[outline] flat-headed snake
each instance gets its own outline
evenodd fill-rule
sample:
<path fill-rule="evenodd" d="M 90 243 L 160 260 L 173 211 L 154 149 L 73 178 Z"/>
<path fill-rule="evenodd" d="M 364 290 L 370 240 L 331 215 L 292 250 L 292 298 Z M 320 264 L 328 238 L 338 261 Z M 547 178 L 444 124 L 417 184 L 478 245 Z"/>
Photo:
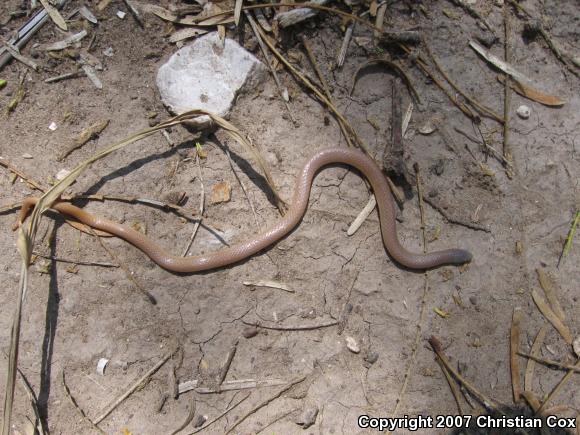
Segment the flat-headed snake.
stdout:
<path fill-rule="evenodd" d="M 76 219 L 87 226 L 109 233 L 123 239 L 141 250 L 160 266 L 172 272 L 189 273 L 214 269 L 239 262 L 261 251 L 281 239 L 297 226 L 307 209 L 311 187 L 314 178 L 320 169 L 331 164 L 343 164 L 354 167 L 368 179 L 375 195 L 378 209 L 381 230 L 384 246 L 392 258 L 401 265 L 413 269 L 426 269 L 448 264 L 461 264 L 471 261 L 472 256 L 468 251 L 460 249 L 451 249 L 422 254 L 418 254 L 407 251 L 400 243 L 397 236 L 394 201 L 384 175 L 375 162 L 361 151 L 343 148 L 332 148 L 319 151 L 306 162 L 297 179 L 291 204 L 284 217 L 267 230 L 247 241 L 212 253 L 185 257 L 173 256 L 143 234 L 129 227 L 89 213 L 67 202 L 55 202 L 50 208 Z M 22 223 L 31 208 L 38 202 L 38 198 L 30 197 L 25 199 L 17 221 Z"/>

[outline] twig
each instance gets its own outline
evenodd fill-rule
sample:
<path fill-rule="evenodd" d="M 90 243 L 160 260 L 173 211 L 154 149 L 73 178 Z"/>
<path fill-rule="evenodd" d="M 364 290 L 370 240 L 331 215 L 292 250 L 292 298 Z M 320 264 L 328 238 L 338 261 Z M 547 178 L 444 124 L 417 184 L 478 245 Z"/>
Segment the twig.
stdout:
<path fill-rule="evenodd" d="M 445 376 L 453 396 L 459 411 L 460 415 L 466 415 L 466 414 L 461 404 L 460 396 L 460 392 L 457 388 L 457 385 L 445 367 L 442 362 L 438 359 L 437 361 L 442 371 Z"/>
<path fill-rule="evenodd" d="M 200 198 L 199 212 L 200 220 L 195 223 L 189 240 L 183 252 L 182 257 L 185 257 L 188 253 L 190 249 L 198 230 L 204 212 L 205 196 L 205 192 L 203 178 L 201 168 L 200 159 L 198 154 L 196 154 L 196 162 L 198 169 L 198 175 L 200 182 L 201 187 Z"/>
<path fill-rule="evenodd" d="M 412 349 L 410 358 L 405 372 L 403 384 L 402 384 L 398 394 L 394 409 L 390 415 L 397 416 L 399 408 L 400 407 L 409 382 L 412 370 L 415 364 L 417 351 L 422 333 L 422 328 L 424 321 L 426 309 L 426 302 L 429 292 L 429 276 L 428 272 L 424 272 L 424 282 L 423 293 L 421 297 L 421 306 L 419 314 L 419 318 L 416 324 L 416 329 L 415 340 Z M 419 166 L 416 162 L 413 166 L 416 173 L 416 179 L 421 217 L 421 227 L 423 235 L 423 251 L 427 253 L 427 243 L 425 233 L 425 220 L 424 211 L 422 203 L 422 188 L 419 169 Z"/>
<path fill-rule="evenodd" d="M 41 192 L 45 192 L 46 189 L 39 183 L 17 168 L 7 160 L 3 156 L 0 160 L 0 165 L 6 168 L 25 181 L 31 186 L 35 189 Z"/>
<path fill-rule="evenodd" d="M 442 215 L 448 222 L 478 231 L 483 231 L 489 233 L 492 231 L 489 228 L 476 224 L 470 222 L 464 221 L 458 218 L 451 217 L 444 208 L 435 202 L 428 197 L 424 197 L 423 200 Z"/>
<path fill-rule="evenodd" d="M 59 257 L 54 256 L 46 255 L 33 251 L 33 255 L 43 258 L 55 261 L 60 262 L 78 265 L 89 266 L 93 266 L 109 268 L 116 268 L 121 267 L 117 264 L 101 262 L 77 260 L 66 259 Z"/>
<path fill-rule="evenodd" d="M 510 76 L 505 72 L 504 93 L 504 111 L 503 115 L 504 119 L 503 130 L 503 150 L 502 155 L 507 160 L 511 160 L 511 154 L 509 146 L 509 113 L 511 102 Z M 511 46 L 510 41 L 511 31 L 509 9 L 507 3 L 504 2 L 503 8 L 504 26 L 504 59 L 507 64 L 511 64 Z M 510 173 L 512 172 L 507 172 L 509 178 L 511 178 Z"/>
<path fill-rule="evenodd" d="M 248 389 L 270 387 L 284 385 L 288 382 L 282 380 L 272 379 L 261 380 L 249 379 L 244 379 L 240 380 L 228 381 L 222 383 L 220 387 L 218 388 L 198 387 L 200 382 L 196 380 L 187 381 L 183 382 L 178 385 L 178 395 L 193 390 L 199 394 L 210 394 L 221 393 L 227 391 L 231 391 Z"/>
<path fill-rule="evenodd" d="M 189 433 L 188 435 L 192 435 L 200 432 L 220 419 L 232 410 L 234 409 L 247 399 L 251 394 L 252 393 L 248 393 L 247 395 L 243 397 L 243 398 L 233 405 L 229 407 L 223 412 L 219 415 L 213 419 L 209 421 L 201 427 L 194 431 Z"/>
<path fill-rule="evenodd" d="M 187 427 L 193 419 L 195 417 L 196 407 L 195 395 L 193 393 L 191 396 L 191 405 L 190 409 L 186 418 L 180 426 L 171 433 L 171 435 L 175 435 Z"/>
<path fill-rule="evenodd" d="M 429 57 L 433 62 L 436 68 L 443 77 L 450 85 L 453 89 L 469 102 L 475 109 L 483 115 L 500 122 L 502 121 L 501 117 L 497 114 L 491 109 L 485 106 L 478 102 L 475 98 L 471 97 L 464 92 L 459 87 L 447 74 L 443 69 L 437 58 L 434 55 L 426 39 L 427 38 L 423 38 L 423 44 L 427 53 Z"/>
<path fill-rule="evenodd" d="M 492 410 L 501 414 L 501 409 L 506 407 L 492 399 L 488 398 L 460 375 L 451 365 L 443 352 L 440 341 L 432 335 L 428 341 L 434 351 L 445 367 L 458 382 L 462 385 L 489 410 Z"/>
<path fill-rule="evenodd" d="M 237 350 L 238 340 L 236 340 L 228 353 L 226 360 L 220 371 L 218 379 L 218 386 L 222 387 L 221 386 L 225 380 L 226 377 L 232 363 Z"/>
<path fill-rule="evenodd" d="M 337 69 L 343 66 L 345 61 L 348 50 L 354 29 L 355 25 L 354 20 L 348 26 L 343 37 L 342 45 L 337 58 Z"/>
<path fill-rule="evenodd" d="M 267 424 L 255 432 L 255 435 L 257 435 L 262 432 L 266 430 L 266 429 L 284 418 L 300 409 L 301 408 L 295 408 L 283 413 L 275 418 Z"/>
<path fill-rule="evenodd" d="M 77 70 L 79 71 L 75 71 L 48 78 L 43 81 L 46 83 L 52 83 L 68 79 L 80 77 L 85 75 L 85 72 L 82 70 Z"/>
<path fill-rule="evenodd" d="M 299 331 L 320 329 L 337 325 L 339 322 L 334 320 L 319 324 L 315 325 L 308 325 L 286 326 L 271 326 L 265 325 L 259 322 L 254 322 L 254 323 L 242 320 L 242 322 L 247 325 L 270 330 L 291 331 Z"/>
<path fill-rule="evenodd" d="M 495 35 L 494 29 L 481 14 L 469 4 L 460 0 L 451 0 L 452 4 L 453 3 L 457 6 L 461 7 L 467 11 L 472 17 L 480 20 L 491 33 Z"/>
<path fill-rule="evenodd" d="M 263 32 L 257 27 L 259 33 L 262 35 L 264 41 L 277 58 L 298 78 L 328 107 L 337 119 L 344 123 L 350 136 L 354 139 L 356 144 L 368 154 L 368 148 L 345 118 L 328 98 L 324 96 L 316 86 L 288 62 L 272 44 L 268 39 L 264 37 Z"/>
<path fill-rule="evenodd" d="M 268 53 L 267 48 L 262 39 L 262 35 L 258 31 L 256 23 L 253 17 L 249 11 L 243 11 L 246 17 L 258 42 L 266 63 L 273 77 L 276 84 L 278 90 L 288 112 L 290 118 L 293 124 L 296 125 L 296 122 L 289 104 L 288 90 L 282 85 L 280 81 L 277 73 L 271 61 Z M 240 8 L 241 6 L 241 0 L 240 1 Z M 236 6 L 239 4 L 236 2 Z"/>
<path fill-rule="evenodd" d="M 84 411 L 78 404 L 70 391 L 70 390 L 66 383 L 65 378 L 65 370 L 62 371 L 62 376 L 61 380 L 63 388 L 67 397 L 82 418 L 84 420 L 91 425 L 93 429 L 104 435 L 107 433 L 100 428 L 88 417 Z"/>
<path fill-rule="evenodd" d="M 157 364 L 148 371 L 135 383 L 123 394 L 117 399 L 104 411 L 94 420 L 94 424 L 98 424 L 102 421 L 121 403 L 127 398 L 135 391 L 147 382 L 152 375 L 172 356 L 173 352 L 170 352 L 163 357 Z"/>
<path fill-rule="evenodd" d="M 91 140 L 99 136 L 102 132 L 109 124 L 109 120 L 107 119 L 98 122 L 86 128 L 74 139 L 72 144 L 71 144 L 58 155 L 56 159 L 59 162 L 63 161 L 64 159 L 74 151 L 80 148 Z"/>
<path fill-rule="evenodd" d="M 327 82 L 319 67 L 315 57 L 309 43 L 304 35 L 301 36 L 302 43 L 306 51 L 309 60 L 321 84 L 325 94 L 328 100 L 334 105 L 335 103 L 333 100 L 331 92 Z M 353 145 L 349 134 L 347 126 L 338 117 L 338 123 L 341 130 L 349 146 Z"/>
<path fill-rule="evenodd" d="M 303 382 L 306 378 L 306 376 L 303 376 L 293 381 L 273 396 L 265 400 L 253 408 L 247 413 L 236 421 L 224 434 L 227 435 L 231 432 L 251 415 L 267 405 L 278 398 L 283 394 L 299 383 Z"/>
<path fill-rule="evenodd" d="M 574 371 L 572 372 L 580 373 L 580 367 L 578 364 L 574 365 L 564 364 L 560 362 L 548 359 L 546 359 L 533 355 L 535 354 L 530 354 L 519 352 L 517 354 L 528 359 L 542 364 L 548 366 L 552 366 L 556 367 L 560 369 Z"/>

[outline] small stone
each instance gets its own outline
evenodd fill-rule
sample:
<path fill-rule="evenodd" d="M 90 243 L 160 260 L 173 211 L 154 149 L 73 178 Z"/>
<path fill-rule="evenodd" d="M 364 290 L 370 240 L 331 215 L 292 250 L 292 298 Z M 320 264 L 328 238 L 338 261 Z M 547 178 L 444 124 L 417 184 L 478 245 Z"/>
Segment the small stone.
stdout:
<path fill-rule="evenodd" d="M 118 18 L 123 19 L 125 18 L 126 14 L 125 12 L 118 10 L 116 14 Z"/>
<path fill-rule="evenodd" d="M 63 180 L 64 178 L 70 174 L 70 171 L 66 169 L 61 169 L 55 176 L 55 178 L 59 181 Z"/>
<path fill-rule="evenodd" d="M 302 426 L 304 430 L 306 429 L 314 424 L 316 420 L 319 410 L 315 404 L 314 406 L 304 408 L 301 414 L 296 418 L 295 423 Z"/>
<path fill-rule="evenodd" d="M 32 155 L 28 153 L 24 153 L 23 155 L 22 153 L 22 157 L 26 159 L 33 159 L 33 156 Z"/>
<path fill-rule="evenodd" d="M 516 112 L 520 118 L 524 119 L 528 119 L 529 118 L 531 114 L 531 110 L 528 106 L 524 105 L 520 105 L 522 106 L 519 106 Z"/>
<path fill-rule="evenodd" d="M 472 305 L 476 306 L 478 304 L 477 297 L 473 295 L 469 297 L 469 300 Z"/>
<path fill-rule="evenodd" d="M 216 204 L 225 202 L 229 202 L 231 197 L 231 185 L 226 181 L 216 183 L 212 188 L 211 199 L 211 204 Z"/>
<path fill-rule="evenodd" d="M 379 358 L 379 354 L 376 352 L 370 351 L 365 355 L 364 360 L 365 361 L 371 365 L 375 363 L 378 359 Z"/>
<path fill-rule="evenodd" d="M 48 130 L 54 131 L 58 128 L 56 123 L 55 122 L 51 122 L 51 123 L 48 128 L 50 129 Z"/>
<path fill-rule="evenodd" d="M 358 343 L 353 337 L 349 336 L 347 336 L 345 340 L 346 340 L 346 345 L 347 347 L 351 352 L 356 353 L 358 354 L 360 351 L 360 347 Z"/>
<path fill-rule="evenodd" d="M 249 327 L 245 327 L 242 331 L 242 336 L 247 339 L 251 338 L 257 335 L 258 333 L 258 328 L 257 328 L 253 326 L 247 326 Z"/>
<path fill-rule="evenodd" d="M 114 53 L 113 48 L 111 47 L 109 47 L 104 50 L 103 51 L 103 55 L 105 55 L 107 57 L 113 57 Z"/>
<path fill-rule="evenodd" d="M 208 416 L 206 415 L 198 415 L 195 419 L 193 423 L 193 427 L 196 428 L 200 427 L 208 420 Z"/>
<path fill-rule="evenodd" d="M 238 94 L 243 90 L 251 89 L 265 80 L 267 73 L 266 67 L 252 54 L 228 37 L 222 43 L 217 32 L 210 32 L 174 53 L 166 63 L 159 68 L 156 81 L 163 102 L 174 114 L 180 114 L 192 109 L 203 109 L 223 117 L 227 117 Z M 202 116 L 188 123 L 199 128 L 211 126 L 210 118 L 206 116 Z"/>

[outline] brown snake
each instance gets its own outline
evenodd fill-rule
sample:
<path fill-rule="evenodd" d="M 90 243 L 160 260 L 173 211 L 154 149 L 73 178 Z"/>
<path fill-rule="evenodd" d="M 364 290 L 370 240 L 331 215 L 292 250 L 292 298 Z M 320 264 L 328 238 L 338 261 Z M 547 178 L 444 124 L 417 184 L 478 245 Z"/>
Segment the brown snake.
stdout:
<path fill-rule="evenodd" d="M 377 202 L 381 229 L 384 246 L 392 258 L 400 264 L 411 269 L 426 269 L 448 264 L 461 264 L 471 261 L 472 256 L 468 251 L 460 249 L 451 249 L 423 254 L 411 253 L 402 246 L 397 238 L 394 202 L 389 187 L 381 170 L 372 159 L 360 151 L 342 148 L 330 148 L 318 152 L 307 161 L 298 177 L 291 205 L 285 216 L 267 230 L 247 241 L 209 254 L 185 257 L 173 256 L 143 234 L 129 227 L 89 213 L 67 202 L 56 202 L 50 208 L 73 217 L 84 224 L 122 238 L 141 250 L 160 266 L 170 271 L 184 273 L 198 272 L 218 268 L 239 262 L 263 250 L 282 238 L 298 225 L 306 210 L 314 177 L 321 168 L 333 164 L 346 164 L 359 170 L 370 182 Z M 31 208 L 38 202 L 38 198 L 31 197 L 24 199 L 17 223 L 22 223 Z"/>

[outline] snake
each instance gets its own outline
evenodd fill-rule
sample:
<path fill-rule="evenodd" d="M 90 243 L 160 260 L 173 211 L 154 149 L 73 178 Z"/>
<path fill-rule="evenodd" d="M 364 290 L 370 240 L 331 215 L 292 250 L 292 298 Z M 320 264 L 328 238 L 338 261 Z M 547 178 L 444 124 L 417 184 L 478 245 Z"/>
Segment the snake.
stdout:
<path fill-rule="evenodd" d="M 328 148 L 316 152 L 304 165 L 296 180 L 292 201 L 283 217 L 267 229 L 249 240 L 206 254 L 182 257 L 172 255 L 145 235 L 127 226 L 90 213 L 63 200 L 57 200 L 50 208 L 71 217 L 92 228 L 103 231 L 126 241 L 142 251 L 155 263 L 166 270 L 177 273 L 193 273 L 225 267 L 242 261 L 264 250 L 284 237 L 298 226 L 306 211 L 314 178 L 321 169 L 330 165 L 342 164 L 355 168 L 367 179 L 375 195 L 383 244 L 389 256 L 399 264 L 410 269 L 424 270 L 446 265 L 459 265 L 470 262 L 472 258 L 471 252 L 461 249 L 450 249 L 425 253 L 412 253 L 402 246 L 397 236 L 395 203 L 385 176 L 373 159 L 361 151 L 347 148 Z M 16 225 L 22 224 L 31 208 L 38 202 L 39 198 L 27 197 L 23 202 Z"/>

